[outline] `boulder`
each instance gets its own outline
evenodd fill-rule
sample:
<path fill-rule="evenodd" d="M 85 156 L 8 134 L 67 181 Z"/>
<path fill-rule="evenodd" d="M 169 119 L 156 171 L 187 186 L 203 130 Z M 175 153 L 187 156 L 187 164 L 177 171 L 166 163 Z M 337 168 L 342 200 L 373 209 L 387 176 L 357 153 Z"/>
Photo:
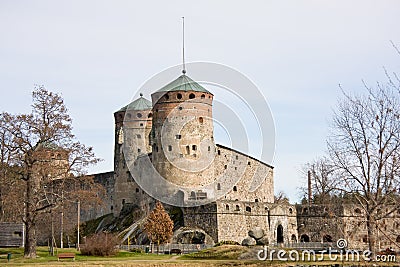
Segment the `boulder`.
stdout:
<path fill-rule="evenodd" d="M 265 234 L 263 229 L 260 227 L 255 227 L 249 231 L 248 234 L 251 238 L 252 237 L 257 240 L 262 238 Z"/>
<path fill-rule="evenodd" d="M 269 243 L 269 239 L 265 236 L 257 240 L 257 245 L 268 245 Z"/>
<path fill-rule="evenodd" d="M 244 238 L 242 242 L 242 246 L 252 246 L 256 245 L 256 240 L 253 238 L 249 236 L 245 238 Z"/>

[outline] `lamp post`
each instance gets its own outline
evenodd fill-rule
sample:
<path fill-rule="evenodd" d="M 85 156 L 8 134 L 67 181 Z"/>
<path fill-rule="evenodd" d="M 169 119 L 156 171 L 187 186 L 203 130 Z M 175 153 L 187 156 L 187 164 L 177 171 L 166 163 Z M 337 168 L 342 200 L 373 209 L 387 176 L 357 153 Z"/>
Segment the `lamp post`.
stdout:
<path fill-rule="evenodd" d="M 80 200 L 78 200 L 77 203 L 77 210 L 78 208 L 77 217 L 77 225 L 78 223 L 77 228 L 77 250 L 80 251 Z"/>
<path fill-rule="evenodd" d="M 64 204 L 64 193 L 63 195 L 64 190 L 62 190 L 61 195 L 62 193 L 61 202 L 62 200 L 61 209 L 61 214 L 60 231 L 60 248 L 63 248 L 63 232 L 64 222 L 63 218 L 64 212 L 63 214 Z"/>

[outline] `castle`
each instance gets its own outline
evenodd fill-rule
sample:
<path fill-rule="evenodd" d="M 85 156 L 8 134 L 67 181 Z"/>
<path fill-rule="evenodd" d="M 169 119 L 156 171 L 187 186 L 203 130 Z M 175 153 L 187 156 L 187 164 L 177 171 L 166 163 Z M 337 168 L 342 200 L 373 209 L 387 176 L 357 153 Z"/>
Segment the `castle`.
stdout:
<path fill-rule="evenodd" d="M 347 238 L 350 247 L 357 248 L 367 247 L 366 228 L 360 208 L 355 205 L 324 206 L 312 205 L 293 205 L 283 202 L 275 203 L 273 187 L 273 167 L 257 159 L 228 147 L 216 144 L 214 140 L 212 110 L 213 94 L 184 73 L 176 79 L 158 90 L 151 95 L 151 102 L 141 94 L 139 98 L 114 113 L 115 123 L 114 172 L 95 175 L 95 180 L 105 186 L 109 197 L 106 201 L 107 207 L 102 211 L 103 215 L 111 211 L 116 217 L 128 206 L 135 206 L 137 218 L 145 216 L 152 208 L 156 199 L 167 205 L 179 207 L 183 217 L 182 229 L 200 232 L 204 238 L 195 242 L 213 243 L 225 240 L 240 242 L 248 238 L 248 231 L 260 227 L 268 243 L 335 242 L 340 238 Z M 395 243 L 400 243 L 400 212 L 378 222 L 390 231 L 391 240 L 382 241 L 379 246 L 391 246 Z"/>
<path fill-rule="evenodd" d="M 259 160 L 227 147 L 214 143 L 212 112 L 213 94 L 184 74 L 152 94 L 152 103 L 142 96 L 128 105 L 115 112 L 115 156 L 114 160 L 115 176 L 113 211 L 116 215 L 128 203 L 137 204 L 143 210 L 149 210 L 153 199 L 147 194 L 156 186 L 153 182 L 146 192 L 136 181 L 148 179 L 153 175 L 151 170 L 180 189 L 163 190 L 168 196 L 172 196 L 172 202 L 167 204 L 183 206 L 184 227 L 196 228 L 202 230 L 216 242 L 223 240 L 232 240 L 240 242 L 247 237 L 248 230 L 257 226 L 265 229 L 268 239 L 279 242 L 297 240 L 297 227 L 295 207 L 290 205 L 274 205 L 273 178 L 273 167 Z M 150 165 L 145 162 L 150 161 Z"/>

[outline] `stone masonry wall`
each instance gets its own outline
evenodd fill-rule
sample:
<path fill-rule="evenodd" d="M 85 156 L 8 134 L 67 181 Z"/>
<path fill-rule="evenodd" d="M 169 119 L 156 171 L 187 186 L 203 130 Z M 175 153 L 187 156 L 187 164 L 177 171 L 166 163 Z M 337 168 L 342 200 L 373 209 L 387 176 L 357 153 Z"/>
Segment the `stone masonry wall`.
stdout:
<path fill-rule="evenodd" d="M 248 231 L 257 226 L 262 228 L 266 234 L 270 243 L 277 243 L 277 229 L 280 224 L 283 228 L 283 241 L 288 242 L 293 239 L 293 237 L 297 239 L 297 231 L 296 212 L 294 206 L 290 205 L 279 205 L 270 203 L 254 202 L 246 202 L 226 200 L 217 201 L 217 206 L 218 214 L 217 218 L 218 224 L 218 241 L 227 240 L 232 240 L 240 243 L 244 238 L 248 236 Z"/>

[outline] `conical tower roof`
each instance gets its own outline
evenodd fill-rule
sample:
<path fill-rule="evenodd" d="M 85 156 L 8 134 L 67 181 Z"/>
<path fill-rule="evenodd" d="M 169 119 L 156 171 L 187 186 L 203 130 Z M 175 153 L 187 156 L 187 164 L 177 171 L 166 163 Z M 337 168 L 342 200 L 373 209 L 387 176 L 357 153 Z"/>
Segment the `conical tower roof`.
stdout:
<path fill-rule="evenodd" d="M 140 94 L 140 98 L 137 99 L 126 106 L 125 106 L 118 111 L 126 111 L 127 109 L 132 110 L 148 110 L 152 109 L 152 103 L 148 100 L 143 97 L 143 94 Z"/>
<path fill-rule="evenodd" d="M 183 74 L 173 81 L 163 87 L 156 92 L 160 92 L 179 91 L 193 91 L 198 92 L 211 93 L 199 84 L 186 75 Z"/>

